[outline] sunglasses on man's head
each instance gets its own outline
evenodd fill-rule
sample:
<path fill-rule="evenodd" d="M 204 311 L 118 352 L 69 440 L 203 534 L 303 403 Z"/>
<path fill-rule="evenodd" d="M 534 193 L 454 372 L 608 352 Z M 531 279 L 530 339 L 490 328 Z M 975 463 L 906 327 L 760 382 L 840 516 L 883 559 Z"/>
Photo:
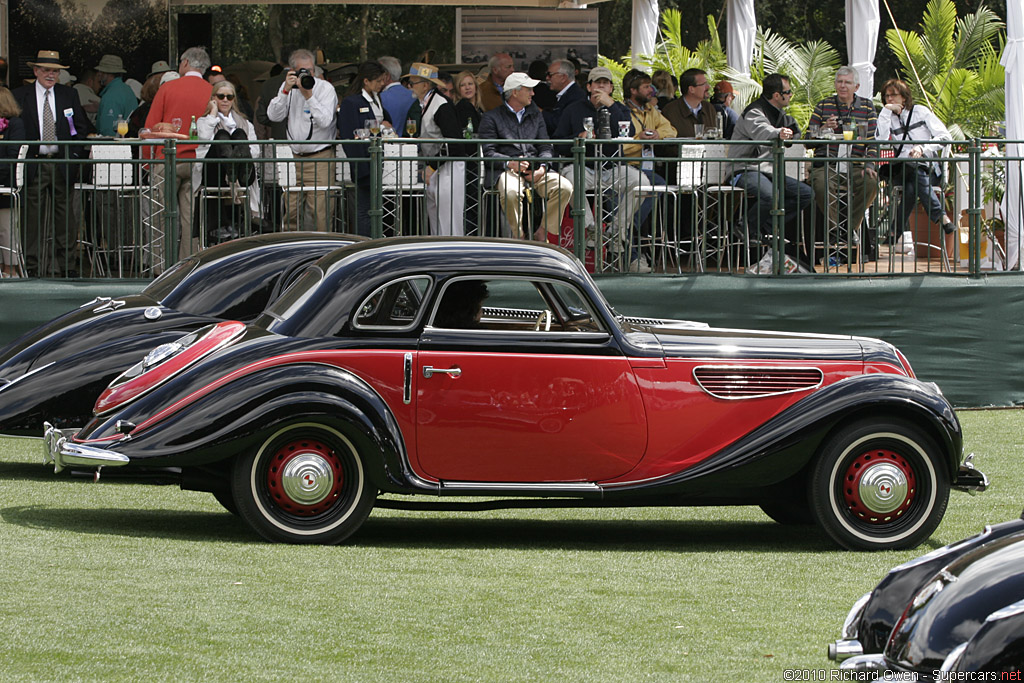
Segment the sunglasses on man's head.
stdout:
<path fill-rule="evenodd" d="M 228 93 L 218 93 L 215 95 L 218 99 L 231 101 L 235 99 L 235 95 Z"/>

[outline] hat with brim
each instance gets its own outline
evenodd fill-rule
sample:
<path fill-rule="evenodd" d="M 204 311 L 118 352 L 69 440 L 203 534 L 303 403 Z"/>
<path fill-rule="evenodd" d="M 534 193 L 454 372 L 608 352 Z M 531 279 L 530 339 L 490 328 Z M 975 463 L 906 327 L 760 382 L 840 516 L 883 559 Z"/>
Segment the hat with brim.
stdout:
<path fill-rule="evenodd" d="M 512 72 L 506 79 L 503 85 L 503 91 L 511 90 L 522 87 L 527 87 L 532 88 L 538 85 L 540 81 L 529 77 L 525 72 Z"/>
<path fill-rule="evenodd" d="M 126 71 L 123 66 L 122 58 L 117 55 L 103 55 L 99 64 L 95 67 L 95 71 L 111 74 L 124 74 Z"/>
<path fill-rule="evenodd" d="M 156 74 L 160 74 L 175 70 L 166 60 L 158 60 L 151 65 L 151 71 L 147 75 L 147 79 Z"/>
<path fill-rule="evenodd" d="M 67 69 L 71 67 L 60 63 L 59 51 L 43 50 L 39 50 L 35 61 L 26 62 L 29 67 L 45 67 L 59 69 Z"/>
<path fill-rule="evenodd" d="M 58 83 L 65 85 L 69 85 L 78 79 L 73 75 L 66 69 L 61 69 L 58 78 Z"/>
<path fill-rule="evenodd" d="M 599 79 L 605 79 L 614 82 L 614 75 L 608 67 L 599 67 L 592 68 L 588 75 L 588 83 L 592 82 Z"/>
<path fill-rule="evenodd" d="M 413 63 L 410 67 L 410 72 L 400 77 L 403 81 L 412 77 L 417 77 L 431 82 L 437 86 L 444 86 L 443 82 L 438 77 L 439 73 L 437 67 L 424 63 Z"/>

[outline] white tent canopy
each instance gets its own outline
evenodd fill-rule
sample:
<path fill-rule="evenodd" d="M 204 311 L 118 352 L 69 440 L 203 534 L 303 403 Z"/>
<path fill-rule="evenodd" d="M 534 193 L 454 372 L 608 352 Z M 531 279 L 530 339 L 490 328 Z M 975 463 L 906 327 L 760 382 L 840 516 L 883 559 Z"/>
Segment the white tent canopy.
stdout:
<path fill-rule="evenodd" d="M 874 94 L 874 78 L 875 68 L 874 64 L 880 26 L 880 17 L 878 0 L 847 0 L 845 13 L 847 49 L 850 65 L 858 71 L 860 78 L 860 86 L 856 94 L 871 99 Z"/>
<path fill-rule="evenodd" d="M 728 66 L 735 71 L 745 74 L 749 74 L 749 69 L 753 54 L 756 31 L 756 19 L 753 0 L 727 0 L 727 32 L 726 45 Z"/>
<path fill-rule="evenodd" d="M 1018 2 L 1007 2 L 1007 41 L 1001 62 L 1005 70 L 1005 111 L 1007 140 L 1024 140 L 1024 7 Z M 1006 189 L 1004 197 L 1004 211 L 1007 269 L 1022 269 L 1020 254 L 1022 230 L 1021 183 L 1021 162 L 1009 160 L 1006 165 Z M 1010 159 L 1019 158 L 1024 150 L 1018 143 L 1006 144 L 1006 156 Z"/>

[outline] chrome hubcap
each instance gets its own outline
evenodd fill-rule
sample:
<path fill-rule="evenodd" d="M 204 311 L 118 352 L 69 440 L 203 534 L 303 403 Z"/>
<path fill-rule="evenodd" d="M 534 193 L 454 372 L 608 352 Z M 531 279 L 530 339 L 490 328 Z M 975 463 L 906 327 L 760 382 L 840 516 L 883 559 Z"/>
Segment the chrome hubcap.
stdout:
<path fill-rule="evenodd" d="M 893 512 L 902 506 L 906 500 L 908 493 L 908 481 L 903 471 L 895 465 L 890 463 L 879 463 L 868 467 L 862 474 L 859 485 L 859 496 L 864 506 L 874 513 L 883 514 Z"/>
<path fill-rule="evenodd" d="M 281 474 L 281 486 L 286 496 L 297 504 L 304 505 L 314 505 L 324 500 L 331 492 L 334 486 L 334 475 L 329 462 L 319 454 L 311 453 L 305 453 L 292 457 L 286 464 Z"/>

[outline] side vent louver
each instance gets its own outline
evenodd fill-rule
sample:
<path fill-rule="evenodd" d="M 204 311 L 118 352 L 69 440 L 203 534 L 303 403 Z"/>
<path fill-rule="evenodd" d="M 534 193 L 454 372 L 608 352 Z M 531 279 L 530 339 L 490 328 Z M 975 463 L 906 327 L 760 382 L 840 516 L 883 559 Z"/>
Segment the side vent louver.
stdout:
<path fill-rule="evenodd" d="M 740 399 L 764 397 L 812 389 L 819 387 L 823 379 L 823 373 L 819 368 L 711 366 L 699 366 L 694 369 L 694 378 L 704 391 L 713 396 L 724 399 Z"/>

